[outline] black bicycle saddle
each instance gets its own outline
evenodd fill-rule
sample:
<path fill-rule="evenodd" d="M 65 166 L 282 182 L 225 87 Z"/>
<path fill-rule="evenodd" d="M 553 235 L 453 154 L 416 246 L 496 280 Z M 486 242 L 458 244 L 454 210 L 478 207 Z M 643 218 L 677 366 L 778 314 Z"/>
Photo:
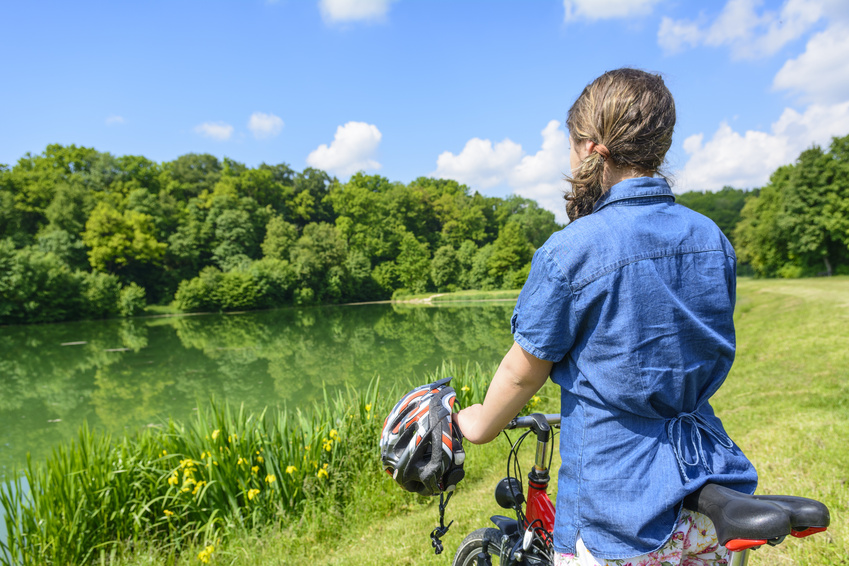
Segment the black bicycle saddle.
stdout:
<path fill-rule="evenodd" d="M 819 501 L 801 497 L 778 495 L 747 495 L 719 485 L 709 483 L 685 498 L 684 507 L 708 516 L 714 524 L 719 542 L 731 550 L 740 550 L 769 543 L 778 544 L 788 535 L 802 537 L 826 530 L 830 522 L 829 509 Z"/>

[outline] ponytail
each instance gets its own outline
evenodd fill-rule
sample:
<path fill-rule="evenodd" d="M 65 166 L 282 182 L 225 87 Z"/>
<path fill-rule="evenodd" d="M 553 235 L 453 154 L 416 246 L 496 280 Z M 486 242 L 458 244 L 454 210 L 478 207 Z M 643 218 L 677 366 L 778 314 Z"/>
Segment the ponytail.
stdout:
<path fill-rule="evenodd" d="M 660 76 L 633 69 L 626 68 L 607 72 L 587 86 L 569 110 L 566 124 L 573 144 L 589 140 L 596 144 L 594 149 L 567 178 L 573 190 L 565 196 L 567 214 L 571 222 L 592 212 L 595 204 L 609 188 L 604 185 L 605 162 L 612 166 L 629 167 L 651 174 L 657 173 L 670 146 L 676 117 L 673 98 Z"/>

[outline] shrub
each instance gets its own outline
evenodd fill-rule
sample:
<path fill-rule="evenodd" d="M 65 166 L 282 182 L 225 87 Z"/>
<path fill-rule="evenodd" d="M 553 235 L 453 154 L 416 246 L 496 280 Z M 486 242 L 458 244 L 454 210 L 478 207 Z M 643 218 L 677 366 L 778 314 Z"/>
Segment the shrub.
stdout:
<path fill-rule="evenodd" d="M 86 318 L 104 318 L 118 314 L 121 291 L 121 287 L 118 277 L 114 275 L 100 272 L 78 272 L 81 281 L 83 305 L 82 310 Z"/>
<path fill-rule="evenodd" d="M 135 283 L 131 283 L 123 287 L 120 292 L 119 304 L 118 308 L 120 316 L 125 317 L 137 316 L 142 313 L 146 305 L 146 294 L 144 289 Z"/>

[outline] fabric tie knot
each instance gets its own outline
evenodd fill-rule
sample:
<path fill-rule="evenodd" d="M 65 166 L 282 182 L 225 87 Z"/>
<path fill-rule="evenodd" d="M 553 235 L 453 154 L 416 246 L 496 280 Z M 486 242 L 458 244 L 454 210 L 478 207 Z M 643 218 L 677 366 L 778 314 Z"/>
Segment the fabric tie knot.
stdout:
<path fill-rule="evenodd" d="M 681 413 L 667 422 L 667 432 L 676 457 L 681 475 L 684 480 L 688 481 L 685 466 L 696 466 L 701 463 L 709 474 L 713 473 L 708 458 L 704 451 L 702 440 L 702 433 L 711 436 L 721 446 L 728 448 L 733 448 L 733 442 L 722 430 L 714 426 L 698 413 Z M 690 425 L 689 445 L 693 453 L 692 462 L 686 459 L 684 451 L 684 442 L 686 442 L 683 427 L 684 422 Z"/>

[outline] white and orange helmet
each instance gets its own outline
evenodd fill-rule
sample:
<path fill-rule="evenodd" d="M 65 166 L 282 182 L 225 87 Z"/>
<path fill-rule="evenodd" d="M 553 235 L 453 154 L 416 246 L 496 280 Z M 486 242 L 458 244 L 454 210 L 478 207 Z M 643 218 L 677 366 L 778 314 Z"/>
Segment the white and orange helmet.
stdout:
<path fill-rule="evenodd" d="M 456 394 L 453 388 L 448 385 L 452 378 L 448 377 L 433 383 L 415 388 L 403 397 L 396 405 L 385 420 L 380 441 L 381 458 L 384 468 L 403 489 L 423 495 L 434 495 L 447 491 L 452 491 L 464 476 L 463 464 L 465 455 L 462 445 L 462 436 L 458 428 L 453 426 L 452 415 Z"/>

